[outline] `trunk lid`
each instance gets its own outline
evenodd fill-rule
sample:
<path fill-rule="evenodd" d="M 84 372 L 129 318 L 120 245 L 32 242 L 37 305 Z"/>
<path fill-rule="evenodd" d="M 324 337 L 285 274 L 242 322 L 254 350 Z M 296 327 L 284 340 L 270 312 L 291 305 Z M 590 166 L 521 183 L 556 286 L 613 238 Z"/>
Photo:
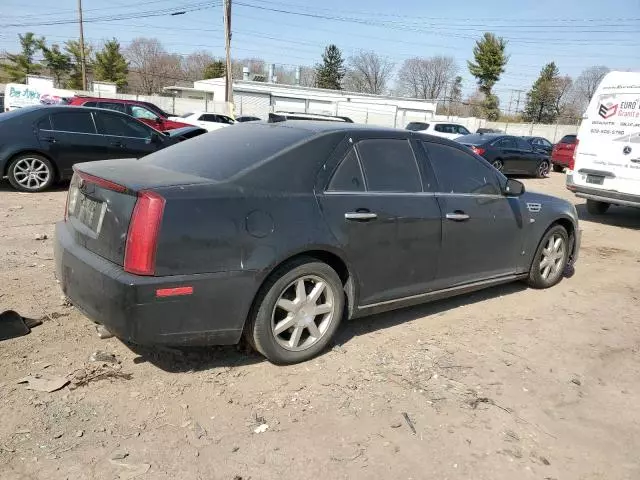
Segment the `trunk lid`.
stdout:
<path fill-rule="evenodd" d="M 77 164 L 74 168 L 75 172 L 69 188 L 65 218 L 76 242 L 88 250 L 118 265 L 123 266 L 129 226 L 139 192 L 157 189 L 161 187 L 187 185 L 202 183 L 213 183 L 210 179 L 194 176 L 147 164 L 141 164 L 135 160 L 124 159 Z"/>

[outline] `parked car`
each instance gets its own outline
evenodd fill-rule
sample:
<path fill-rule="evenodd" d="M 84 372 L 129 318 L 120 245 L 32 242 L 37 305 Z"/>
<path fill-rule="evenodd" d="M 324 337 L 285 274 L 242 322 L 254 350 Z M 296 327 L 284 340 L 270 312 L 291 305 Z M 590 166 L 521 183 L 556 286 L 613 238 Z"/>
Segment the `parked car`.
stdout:
<path fill-rule="evenodd" d="M 351 118 L 344 116 L 338 116 L 296 112 L 287 112 L 277 111 L 268 115 L 268 122 L 279 122 L 285 120 L 295 120 L 318 121 L 328 121 L 337 122 L 354 123 Z"/>
<path fill-rule="evenodd" d="M 640 208 L 640 121 L 640 72 L 623 72 L 617 71 L 608 73 L 602 80 L 591 100 L 579 129 L 578 138 L 574 145 L 574 156 L 569 162 L 566 180 L 567 188 L 572 191 L 579 197 L 587 200 L 586 205 L 588 212 L 593 215 L 605 214 L 612 204 Z"/>
<path fill-rule="evenodd" d="M 201 127 L 193 126 L 184 127 L 177 129 L 171 130 L 164 133 L 170 137 L 178 140 L 176 141 L 183 141 L 204 134 L 209 131 Z"/>
<path fill-rule="evenodd" d="M 552 154 L 553 145 L 550 141 L 543 137 L 529 136 L 523 136 L 522 138 L 530 144 L 534 150 L 536 150 L 549 156 Z"/>
<path fill-rule="evenodd" d="M 487 128 L 478 128 L 476 132 L 476 133 L 481 134 L 504 133 L 503 131 L 499 129 Z"/>
<path fill-rule="evenodd" d="M 557 172 L 563 172 L 565 168 L 569 167 L 573 158 L 577 140 L 577 135 L 574 134 L 570 135 L 565 135 L 553 148 L 551 156 L 551 161 L 553 166 L 553 170 Z"/>
<path fill-rule="evenodd" d="M 16 189 L 27 192 L 38 192 L 46 189 L 59 180 L 71 178 L 74 163 L 106 159 L 141 157 L 178 141 L 123 113 L 95 108 L 60 106 L 32 106 L 0 114 L 0 172 Z"/>
<path fill-rule="evenodd" d="M 472 134 L 455 139 L 456 141 L 468 147 L 474 152 L 484 158 L 499 171 L 505 174 L 521 174 L 532 175 L 542 179 L 548 175 L 550 167 L 548 156 L 533 149 L 529 143 L 520 137 L 498 134 Z"/>
<path fill-rule="evenodd" d="M 188 126 L 190 124 L 183 122 L 169 119 L 163 111 L 156 106 L 148 102 L 132 100 L 86 97 L 82 96 L 78 96 L 68 99 L 68 105 L 100 108 L 113 110 L 130 115 L 157 130 L 161 131 L 165 131 Z"/>
<path fill-rule="evenodd" d="M 261 121 L 262 119 L 258 117 L 254 116 L 248 116 L 244 115 L 246 116 L 240 116 L 235 118 L 236 122 L 241 122 L 239 123 L 246 122 L 257 121 Z"/>
<path fill-rule="evenodd" d="M 171 119 L 180 121 L 187 124 L 198 126 L 207 130 L 208 131 L 212 131 L 229 126 L 234 124 L 235 122 L 232 118 L 226 115 L 204 112 L 198 111 L 200 112 L 190 112 L 178 117 L 171 117 Z"/>
<path fill-rule="evenodd" d="M 252 345 L 272 362 L 282 364 L 305 361 L 327 347 L 344 317 L 356 317 L 464 293 L 503 283 L 524 279 L 534 288 L 549 288 L 560 281 L 567 264 L 576 260 L 580 236 L 576 210 L 571 203 L 554 197 L 527 192 L 519 181 L 505 178 L 480 157 L 456 142 L 406 131 L 335 122 L 250 123 L 202 135 L 134 162 L 119 160 L 78 164 L 68 195 L 66 218 L 56 225 L 55 256 L 56 274 L 64 292 L 86 315 L 122 339 L 140 344 L 235 344 L 244 333 Z"/>
<path fill-rule="evenodd" d="M 452 139 L 452 140 L 460 136 L 470 134 L 469 130 L 462 125 L 444 122 L 409 122 L 406 127 L 407 130 L 428 134 L 444 138 Z"/>

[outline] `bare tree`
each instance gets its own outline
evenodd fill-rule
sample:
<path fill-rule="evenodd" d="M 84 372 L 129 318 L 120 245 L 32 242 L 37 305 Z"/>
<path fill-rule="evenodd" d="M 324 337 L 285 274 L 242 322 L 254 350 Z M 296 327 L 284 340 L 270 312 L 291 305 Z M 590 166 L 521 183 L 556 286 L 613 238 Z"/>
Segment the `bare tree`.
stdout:
<path fill-rule="evenodd" d="M 583 107 L 587 105 L 595 93 L 595 92 L 603 77 L 610 71 L 608 67 L 604 66 L 593 66 L 583 71 L 576 80 L 575 84 L 577 96 Z"/>
<path fill-rule="evenodd" d="M 243 80 L 243 67 L 249 67 L 250 78 L 251 80 L 251 75 L 258 74 L 266 74 L 266 63 L 263 59 L 257 58 L 247 58 L 243 59 L 237 59 L 232 61 L 232 76 L 234 80 Z"/>
<path fill-rule="evenodd" d="M 300 69 L 300 86 L 307 87 L 314 87 L 316 84 L 316 69 L 312 67 L 302 66 Z"/>
<path fill-rule="evenodd" d="M 186 80 L 192 81 L 196 81 L 204 79 L 204 72 L 206 67 L 216 61 L 216 58 L 206 51 L 202 50 L 203 51 L 197 51 L 185 57 L 182 61 L 182 69 Z"/>
<path fill-rule="evenodd" d="M 181 67 L 181 56 L 169 54 L 158 40 L 154 38 L 135 38 L 124 52 L 130 66 L 130 79 L 129 84 L 132 90 L 145 94 L 159 93 L 163 87 L 175 84 L 184 79 Z"/>
<path fill-rule="evenodd" d="M 429 99 L 437 99 L 443 96 L 447 86 L 452 84 L 457 72 L 457 67 L 454 58 L 442 56 L 435 56 L 428 58 L 415 57 L 404 61 L 398 73 L 398 82 L 400 90 L 404 95 L 416 98 Z"/>
<path fill-rule="evenodd" d="M 383 94 L 386 90 L 386 86 L 394 67 L 394 63 L 378 55 L 372 51 L 362 51 L 348 59 L 348 70 L 343 82 L 345 90 L 373 94 Z"/>

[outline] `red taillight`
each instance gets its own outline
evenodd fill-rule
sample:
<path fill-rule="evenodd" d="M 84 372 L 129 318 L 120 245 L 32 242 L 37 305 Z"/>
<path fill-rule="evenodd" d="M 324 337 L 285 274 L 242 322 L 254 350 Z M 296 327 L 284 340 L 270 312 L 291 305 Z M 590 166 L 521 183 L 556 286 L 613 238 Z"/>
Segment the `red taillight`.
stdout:
<path fill-rule="evenodd" d="M 157 193 L 149 191 L 140 191 L 134 208 L 128 232 L 125 250 L 124 271 L 139 275 L 153 275 L 155 270 L 155 261 L 157 246 L 157 242 L 165 204 L 165 199 Z"/>
<path fill-rule="evenodd" d="M 576 139 L 571 157 L 568 163 L 568 169 L 570 170 L 574 170 L 577 152 L 579 141 L 580 140 Z"/>
<path fill-rule="evenodd" d="M 472 146 L 471 148 L 473 152 L 479 155 L 483 155 L 485 153 L 486 149 L 479 147 L 475 146 Z"/>

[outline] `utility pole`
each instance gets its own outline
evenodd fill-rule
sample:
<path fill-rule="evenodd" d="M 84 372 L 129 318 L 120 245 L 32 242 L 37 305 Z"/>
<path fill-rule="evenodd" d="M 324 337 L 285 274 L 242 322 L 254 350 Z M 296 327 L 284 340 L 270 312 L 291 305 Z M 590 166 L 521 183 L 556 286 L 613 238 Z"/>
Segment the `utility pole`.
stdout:
<path fill-rule="evenodd" d="M 518 94 L 517 101 L 516 99 L 516 104 L 515 115 L 517 115 L 519 110 L 520 98 L 521 92 L 524 90 L 516 90 Z"/>
<path fill-rule="evenodd" d="M 78 14 L 80 33 L 80 57 L 81 65 L 82 87 L 85 92 L 87 89 L 86 63 L 85 54 L 85 48 L 83 28 L 82 0 L 78 0 Z"/>
<path fill-rule="evenodd" d="M 224 12 L 225 41 L 226 57 L 226 74 L 225 101 L 229 103 L 233 102 L 232 68 L 231 65 L 231 54 L 230 50 L 231 46 L 231 0 L 224 0 L 223 4 Z"/>

